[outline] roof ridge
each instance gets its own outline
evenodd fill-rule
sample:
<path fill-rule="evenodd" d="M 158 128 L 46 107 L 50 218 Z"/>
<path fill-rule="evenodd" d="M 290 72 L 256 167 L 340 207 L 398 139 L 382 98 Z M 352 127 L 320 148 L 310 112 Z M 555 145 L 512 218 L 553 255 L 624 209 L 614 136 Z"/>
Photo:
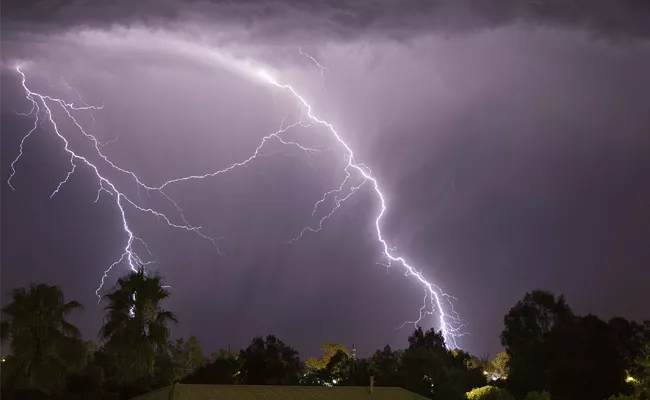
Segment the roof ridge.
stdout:
<path fill-rule="evenodd" d="M 370 386 L 330 386 L 332 387 L 316 385 L 261 385 L 239 384 L 193 384 L 179 383 L 178 386 L 182 386 L 185 388 L 193 387 L 198 388 L 218 388 L 239 389 L 254 388 L 261 389 L 270 388 L 289 389 L 314 390 L 332 391 L 330 390 L 368 390 Z M 410 392 L 409 390 L 396 386 L 375 386 L 374 390 L 386 391 L 387 390 L 398 390 L 406 392 Z"/>
<path fill-rule="evenodd" d="M 197 387 L 219 387 L 223 388 L 225 387 L 248 388 L 252 387 L 259 388 L 309 388 L 329 390 L 334 389 L 368 389 L 368 386 L 334 386 L 330 387 L 318 385 L 269 385 L 239 384 L 197 384 L 179 383 L 178 386 Z M 406 390 L 396 386 L 375 386 L 375 389 L 381 388 L 382 389 L 399 389 Z"/>

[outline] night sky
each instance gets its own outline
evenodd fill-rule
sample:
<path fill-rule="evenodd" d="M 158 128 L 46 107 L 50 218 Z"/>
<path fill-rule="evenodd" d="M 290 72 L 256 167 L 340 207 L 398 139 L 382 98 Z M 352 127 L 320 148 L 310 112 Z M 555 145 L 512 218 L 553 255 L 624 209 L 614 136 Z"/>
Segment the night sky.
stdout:
<path fill-rule="evenodd" d="M 101 148 L 112 161 L 154 186 L 174 178 L 214 171 L 251 157 L 263 137 L 301 116 L 295 99 L 207 56 L 211 51 L 264 66 L 275 76 L 302 92 L 317 116 L 331 122 L 381 185 L 388 209 L 381 225 L 386 240 L 430 280 L 458 299 L 454 303 L 469 335 L 458 339 L 461 348 L 480 356 L 499 352 L 503 315 L 528 291 L 539 288 L 564 294 L 574 311 L 609 318 L 616 315 L 639 320 L 650 317 L 650 5 L 640 0 L 513 1 L 286 1 L 43 1 L 8 0 L 2 3 L 2 140 L 1 144 L 2 242 L 2 301 L 7 302 L 10 289 L 36 282 L 61 285 L 67 298 L 82 302 L 86 309 L 72 318 L 88 339 L 96 339 L 104 313 L 94 294 L 105 269 L 121 255 L 126 238 L 114 200 L 105 192 L 95 204 L 99 184 L 91 169 L 81 164 L 52 199 L 48 197 L 70 170 L 70 161 L 49 123 L 41 124 L 27 140 L 10 187 L 6 184 L 22 138 L 33 126 L 33 117 L 17 115 L 30 111 L 15 66 L 20 65 L 32 90 L 80 104 L 72 84 L 87 103 L 105 106 L 103 110 L 78 114 L 81 123 L 107 145 Z M 307 154 L 295 147 L 269 141 L 257 159 L 224 175 L 172 185 L 167 192 L 183 210 L 186 219 L 216 239 L 223 257 L 209 241 L 127 207 L 129 226 L 148 243 L 152 257 L 138 247 L 171 287 L 172 296 L 165 306 L 180 316 L 172 336 L 198 336 L 206 353 L 225 346 L 245 347 L 253 336 L 273 333 L 308 357 L 326 340 L 355 346 L 363 357 L 386 345 L 404 347 L 412 326 L 397 329 L 403 322 L 416 319 L 424 296 L 422 285 L 397 264 L 387 269 L 373 225 L 381 203 L 368 184 L 343 203 L 318 233 L 307 233 L 298 241 L 288 244 L 306 225 L 317 226 L 319 217 L 310 217 L 315 203 L 345 178 L 343 153 L 324 128 L 297 128 L 282 137 L 323 151 Z M 143 206 L 156 207 L 180 221 L 174 209 L 158 194 L 139 190 L 134 179 L 101 163 L 90 143 L 59 109 L 53 116 L 75 152 L 89 156 L 111 180 Z M 104 294 L 128 268 L 123 262 L 108 273 Z M 437 317 L 426 317 L 423 327 L 437 327 Z M 330 199 L 318 215 L 324 216 L 335 205 Z M 324 67 L 323 72 L 302 52 L 310 54 Z"/>

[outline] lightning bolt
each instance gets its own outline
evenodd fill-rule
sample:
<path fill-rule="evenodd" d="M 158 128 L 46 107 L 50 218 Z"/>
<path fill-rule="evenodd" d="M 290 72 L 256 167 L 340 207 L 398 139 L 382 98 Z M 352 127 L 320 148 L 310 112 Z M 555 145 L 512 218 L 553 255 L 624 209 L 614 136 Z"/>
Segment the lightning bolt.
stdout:
<path fill-rule="evenodd" d="M 11 164 L 12 171 L 8 179 L 8 185 L 15 190 L 12 181 L 16 173 L 15 166 L 23 156 L 25 142 L 34 132 L 41 121 L 47 120 L 62 143 L 66 152 L 70 157 L 70 169 L 51 194 L 50 198 L 58 194 L 76 170 L 78 163 L 89 167 L 96 177 L 99 185 L 95 202 L 99 201 L 101 194 L 106 193 L 113 196 L 118 209 L 126 239 L 125 245 L 119 258 L 112 262 L 105 271 L 95 292 L 101 301 L 101 292 L 110 271 L 116 266 L 125 262 L 134 272 L 138 268 L 152 263 L 155 261 L 144 261 L 133 246 L 138 242 L 151 257 L 152 255 L 146 242 L 134 234 L 128 222 L 125 206 L 129 206 L 134 210 L 149 214 L 161 219 L 170 227 L 190 231 L 211 242 L 221 256 L 228 257 L 218 248 L 217 241 L 224 238 L 212 238 L 201 232 L 202 227 L 190 224 L 186 219 L 181 208 L 163 189 L 171 184 L 194 179 L 199 179 L 216 176 L 246 165 L 257 157 L 267 155 L 260 152 L 268 140 L 275 139 L 282 144 L 296 147 L 307 153 L 321 152 L 320 149 L 308 148 L 296 142 L 283 139 L 280 135 L 296 127 L 308 128 L 310 124 L 300 121 L 284 126 L 284 117 L 280 129 L 264 137 L 252 156 L 242 162 L 234 163 L 226 168 L 204 175 L 194 175 L 170 180 L 159 186 L 147 185 L 133 172 L 117 165 L 102 152 L 102 147 L 107 143 L 102 143 L 92 134 L 87 132 L 72 112 L 101 110 L 104 106 L 92 106 L 84 102 L 77 90 L 65 83 L 66 86 L 77 94 L 84 106 L 77 106 L 64 100 L 35 92 L 28 87 L 25 73 L 17 66 L 16 70 L 20 77 L 25 96 L 32 106 L 29 112 L 18 114 L 24 116 L 34 116 L 34 125 L 21 140 L 19 153 Z M 93 143 L 96 154 L 114 170 L 131 177 L 136 183 L 138 188 L 142 188 L 149 192 L 154 191 L 159 193 L 175 207 L 182 223 L 172 222 L 172 218 L 165 213 L 149 207 L 143 207 L 118 189 L 118 185 L 100 173 L 100 168 L 88 158 L 73 151 L 66 136 L 61 132 L 55 120 L 51 105 L 58 105 L 81 133 Z M 38 116 L 45 114 L 44 119 Z"/>
<path fill-rule="evenodd" d="M 347 164 L 344 169 L 346 173 L 346 177 L 339 187 L 328 192 L 315 204 L 312 216 L 329 195 L 334 195 L 335 204 L 330 212 L 320 219 L 316 227 L 307 226 L 294 238 L 289 242 L 294 242 L 302 237 L 306 232 L 317 232 L 321 230 L 324 222 L 332 216 L 345 200 L 349 198 L 364 185 L 370 184 L 380 203 L 380 209 L 375 220 L 375 226 L 377 238 L 382 247 L 383 253 L 389 266 L 395 263 L 404 267 L 406 276 L 413 276 L 424 286 L 425 290 L 423 305 L 420 309 L 419 316 L 416 320 L 405 322 L 402 327 L 408 324 L 419 325 L 426 316 L 437 312 L 439 320 L 439 325 L 448 347 L 458 349 L 457 338 L 464 335 L 464 323 L 454 310 L 452 301 L 457 299 L 447 294 L 437 285 L 427 280 L 421 271 L 417 271 L 404 257 L 394 254 L 383 235 L 381 228 L 381 222 L 387 210 L 386 201 L 379 184 L 369 168 L 364 164 L 356 162 L 354 153 L 331 123 L 317 117 L 314 113 L 311 106 L 306 100 L 295 88 L 288 84 L 280 83 L 264 69 L 257 69 L 256 74 L 264 81 L 275 87 L 288 92 L 294 97 L 305 111 L 308 119 L 314 123 L 325 127 L 343 149 Z M 342 197 L 337 197 L 344 191 L 346 186 L 354 174 L 361 178 L 361 182 L 355 185 L 350 183 L 348 193 Z"/>
<path fill-rule="evenodd" d="M 304 97 L 291 85 L 279 82 L 264 69 L 254 69 L 247 63 L 246 72 L 273 88 L 288 93 L 300 105 L 301 115 L 298 121 L 284 127 L 284 117 L 278 130 L 265 136 L 250 157 L 221 169 L 204 174 L 173 178 L 157 186 L 146 184 L 133 172 L 119 166 L 108 158 L 102 151 L 103 144 L 93 134 L 86 131 L 74 116 L 74 112 L 99 110 L 103 108 L 86 104 L 78 92 L 64 81 L 65 85 L 76 93 L 83 105 L 79 107 L 60 99 L 37 93 L 28 88 L 25 75 L 18 66 L 16 70 L 20 75 L 25 97 L 32 105 L 30 112 L 21 115 L 34 116 L 34 125 L 21 140 L 19 154 L 11 164 L 12 172 L 7 182 L 13 190 L 12 180 L 16 174 L 15 165 L 23 155 L 23 144 L 35 130 L 38 125 L 42 106 L 45 118 L 63 144 L 65 150 L 70 157 L 71 168 L 53 192 L 52 196 L 56 195 L 74 173 L 78 164 L 85 165 L 92 170 L 99 183 L 96 201 L 103 192 L 112 196 L 119 213 L 126 239 L 122 254 L 106 269 L 96 290 L 98 297 L 110 270 L 124 262 L 134 271 L 140 266 L 152 263 L 141 258 L 134 247 L 137 242 L 152 257 L 146 242 L 134 234 L 128 222 L 125 207 L 154 216 L 165 221 L 168 226 L 192 232 L 212 242 L 219 253 L 224 256 L 217 245 L 217 240 L 201 232 L 202 227 L 192 225 L 186 220 L 182 209 L 164 190 L 171 185 L 187 181 L 211 178 L 246 166 L 259 157 L 268 156 L 261 151 L 269 141 L 275 140 L 281 144 L 294 147 L 309 155 L 324 150 L 307 147 L 297 142 L 284 139 L 282 134 L 293 128 L 309 128 L 316 125 L 324 127 L 343 151 L 346 162 L 344 169 L 345 177 L 339 186 L 325 193 L 314 205 L 312 216 L 316 215 L 327 199 L 333 198 L 334 205 L 314 226 L 308 225 L 288 242 L 294 243 L 306 234 L 319 232 L 327 220 L 334 215 L 344 202 L 365 186 L 370 186 L 379 201 L 380 206 L 374 222 L 377 240 L 381 246 L 386 266 L 399 265 L 404 268 L 405 275 L 414 277 L 424 287 L 424 300 L 417 319 L 405 322 L 402 327 L 408 324 L 419 325 L 427 315 L 437 314 L 439 325 L 448 347 L 458 348 L 457 338 L 465 334 L 463 322 L 453 308 L 453 297 L 447 294 L 437 285 L 426 279 L 422 271 L 418 271 L 402 256 L 396 254 L 385 239 L 381 228 L 382 220 L 387 211 L 387 204 L 377 179 L 366 165 L 356 161 L 355 154 L 332 124 L 318 117 Z M 175 224 L 168 215 L 155 209 L 143 207 L 120 190 L 116 184 L 100 173 L 99 167 L 87 158 L 74 152 L 56 124 L 50 105 L 58 105 L 83 135 L 93 143 L 96 154 L 113 170 L 130 177 L 136 182 L 138 189 L 159 193 L 173 205 L 181 221 Z M 320 70 L 323 77 L 325 68 L 313 57 L 299 49 L 300 54 L 310 58 Z"/>
<path fill-rule="evenodd" d="M 303 51 L 299 46 L 298 51 L 299 53 L 310 60 L 314 64 L 315 64 L 317 68 L 319 68 L 322 81 L 323 85 L 324 91 L 328 91 L 327 90 L 325 83 L 325 71 L 327 68 L 318 62 L 319 61 L 308 53 Z"/>
<path fill-rule="evenodd" d="M 121 168 L 114 164 L 101 152 L 99 143 L 95 136 L 86 132 L 71 112 L 75 111 L 94 110 L 102 109 L 99 107 L 86 105 L 78 107 L 61 99 L 38 93 L 31 90 L 27 86 L 25 73 L 17 66 L 16 71 L 20 74 L 22 87 L 25 93 L 25 97 L 32 105 L 30 112 L 22 115 L 34 115 L 34 125 L 21 141 L 19 154 L 12 163 L 12 172 L 8 181 L 9 185 L 13 188 L 11 181 L 16 172 L 14 167 L 23 155 L 23 145 L 25 141 L 35 130 L 38 125 L 41 110 L 56 135 L 64 145 L 64 150 L 70 157 L 71 168 L 64 178 L 52 193 L 50 199 L 57 194 L 76 170 L 78 163 L 89 167 L 97 179 L 99 184 L 98 194 L 95 201 L 99 200 L 100 193 L 105 192 L 114 197 L 115 204 L 118 209 L 126 239 L 122 254 L 104 272 L 99 286 L 94 293 L 101 299 L 100 292 L 111 269 L 122 262 L 126 262 L 132 271 L 136 271 L 139 267 L 148 265 L 156 261 L 144 261 L 134 247 L 135 243 L 140 243 L 148 254 L 152 255 L 147 244 L 142 238 L 135 235 L 128 222 L 125 207 L 129 206 L 138 211 L 152 215 L 165 221 L 168 226 L 193 232 L 209 240 L 216 246 L 216 240 L 207 236 L 200 231 L 202 227 L 190 225 L 180 213 L 184 224 L 173 223 L 171 219 L 164 213 L 151 208 L 146 208 L 139 205 L 122 191 L 118 189 L 117 185 L 100 173 L 99 167 L 89 159 L 73 151 L 68 140 L 61 132 L 54 118 L 51 105 L 58 105 L 63 109 L 67 116 L 85 136 L 94 142 L 97 153 L 112 167 L 135 178 L 137 183 L 142 184 L 138 177 L 132 172 Z M 164 196 L 173 203 L 180 212 L 180 208 L 170 197 Z"/>

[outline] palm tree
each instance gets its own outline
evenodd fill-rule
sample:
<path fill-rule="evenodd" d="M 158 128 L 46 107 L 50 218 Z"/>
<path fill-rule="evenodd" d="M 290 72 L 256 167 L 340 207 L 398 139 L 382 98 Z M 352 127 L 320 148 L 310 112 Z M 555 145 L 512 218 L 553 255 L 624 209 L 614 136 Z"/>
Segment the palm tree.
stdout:
<path fill-rule="evenodd" d="M 20 288 L 12 291 L 12 301 L 2 309 L 2 340 L 11 340 L 11 354 L 3 365 L 3 383 L 9 383 L 17 388 L 40 390 L 48 394 L 62 391 L 65 387 L 67 373 L 80 370 L 86 363 L 86 352 L 77 327 L 67 321 L 66 317 L 74 310 L 82 308 L 81 304 L 75 301 L 66 302 L 60 287 L 43 284 L 31 284 L 28 289 Z"/>
<path fill-rule="evenodd" d="M 105 308 L 107 313 L 104 325 L 99 333 L 106 344 L 105 349 L 114 354 L 118 361 L 116 381 L 121 384 L 141 382 L 152 376 L 154 372 L 154 362 L 156 351 L 167 347 L 169 339 L 168 323 L 177 321 L 174 315 L 169 311 L 162 309 L 161 304 L 171 294 L 162 286 L 162 277 L 158 275 L 148 275 L 142 268 L 137 271 L 119 278 L 114 290 L 105 296 L 108 300 L 108 304 Z"/>

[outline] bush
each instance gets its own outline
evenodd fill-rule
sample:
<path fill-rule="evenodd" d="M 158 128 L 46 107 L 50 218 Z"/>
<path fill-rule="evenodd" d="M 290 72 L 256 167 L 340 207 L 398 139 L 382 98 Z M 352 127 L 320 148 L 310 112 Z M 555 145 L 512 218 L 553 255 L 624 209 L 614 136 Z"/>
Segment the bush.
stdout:
<path fill-rule="evenodd" d="M 483 386 L 466 393 L 467 400 L 514 400 L 514 397 L 508 392 L 504 389 L 502 389 L 492 386 Z"/>
<path fill-rule="evenodd" d="M 526 395 L 525 400 L 551 400 L 551 397 L 549 393 L 545 391 L 543 392 L 539 392 L 533 391 L 535 392 L 530 392 Z"/>

